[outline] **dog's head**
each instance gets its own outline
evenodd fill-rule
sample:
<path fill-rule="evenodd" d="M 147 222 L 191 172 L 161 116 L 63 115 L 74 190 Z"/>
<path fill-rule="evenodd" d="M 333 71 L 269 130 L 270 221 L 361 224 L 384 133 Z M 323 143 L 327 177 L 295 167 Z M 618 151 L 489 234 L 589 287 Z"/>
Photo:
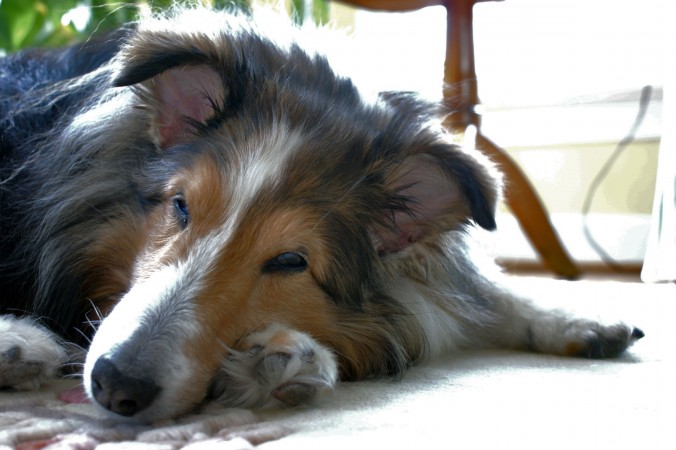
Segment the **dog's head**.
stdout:
<path fill-rule="evenodd" d="M 451 143 L 439 126 L 435 108 L 407 94 L 384 93 L 377 102 L 366 103 L 350 80 L 335 76 L 324 57 L 306 53 L 295 44 L 278 45 L 246 25 L 229 25 L 221 15 L 207 15 L 204 22 L 190 22 L 192 29 L 173 29 L 173 23 L 152 22 L 141 26 L 121 52 L 114 84 L 120 89 L 133 88 L 138 95 L 133 111 L 141 110 L 156 154 L 143 169 L 138 183 L 146 199 L 148 213 L 134 232 L 142 234 L 143 248 L 137 256 L 129 289 L 103 322 L 92 343 L 85 369 L 85 383 L 91 393 L 93 368 L 101 361 L 153 391 L 150 401 L 117 410 L 146 421 L 180 414 L 203 399 L 221 362 L 243 337 L 272 323 L 281 323 L 305 332 L 337 352 L 342 373 L 359 378 L 392 366 L 381 332 L 383 316 L 397 311 L 383 299 L 383 263 L 406 256 L 409 247 L 438 240 L 442 234 L 474 223 L 492 230 L 499 186 L 489 166 Z"/>

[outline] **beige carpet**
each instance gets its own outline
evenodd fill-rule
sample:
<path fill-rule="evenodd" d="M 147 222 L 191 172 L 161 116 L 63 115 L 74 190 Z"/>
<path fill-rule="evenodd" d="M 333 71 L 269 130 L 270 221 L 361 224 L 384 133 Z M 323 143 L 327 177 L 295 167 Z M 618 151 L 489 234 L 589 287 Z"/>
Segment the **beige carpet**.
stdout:
<path fill-rule="evenodd" d="M 651 285 L 597 281 L 569 282 L 516 278 L 513 282 L 548 304 L 600 312 L 612 319 L 620 317 L 642 328 L 647 336 L 619 361 L 593 361 L 502 351 L 468 352 L 414 368 L 400 381 L 386 380 L 341 384 L 329 397 L 309 408 L 278 411 L 251 411 L 213 409 L 201 415 L 150 427 L 137 427 L 99 419 L 90 404 L 63 403 L 57 396 L 76 382 L 64 380 L 51 384 L 49 390 L 31 393 L 0 391 L 0 448 L 39 449 L 241 449 L 254 447 L 264 449 L 448 449 L 676 449 L 676 325 L 676 285 Z"/>

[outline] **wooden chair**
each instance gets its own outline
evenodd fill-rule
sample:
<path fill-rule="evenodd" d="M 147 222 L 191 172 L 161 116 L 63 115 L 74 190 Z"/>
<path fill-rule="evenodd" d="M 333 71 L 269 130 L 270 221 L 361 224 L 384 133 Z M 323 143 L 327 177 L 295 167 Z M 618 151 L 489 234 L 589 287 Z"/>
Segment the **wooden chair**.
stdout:
<path fill-rule="evenodd" d="M 481 1 L 503 1 L 501 0 L 340 0 L 341 2 L 372 10 L 405 12 L 435 5 L 445 6 L 447 13 L 447 27 L 446 56 L 444 68 L 444 100 L 452 112 L 444 124 L 456 133 L 465 134 L 472 126 L 476 132 L 476 145 L 502 168 L 508 188 L 505 194 L 505 201 L 518 220 L 523 231 L 541 258 L 544 265 L 560 277 L 571 279 L 577 278 L 581 273 L 566 251 L 553 227 L 543 204 L 528 179 L 519 167 L 506 152 L 481 133 L 481 118 L 477 108 L 479 102 L 474 60 L 473 29 L 473 5 Z"/>

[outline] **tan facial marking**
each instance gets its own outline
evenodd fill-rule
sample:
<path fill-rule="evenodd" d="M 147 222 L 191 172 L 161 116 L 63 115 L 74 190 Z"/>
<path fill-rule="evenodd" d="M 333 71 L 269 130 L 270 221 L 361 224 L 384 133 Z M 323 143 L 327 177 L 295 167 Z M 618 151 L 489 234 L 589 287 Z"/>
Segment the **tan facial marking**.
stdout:
<path fill-rule="evenodd" d="M 283 323 L 321 338 L 330 332 L 335 315 L 334 306 L 316 281 L 329 270 L 324 243 L 315 230 L 320 217 L 310 209 L 281 207 L 258 200 L 254 192 L 236 194 L 230 191 L 230 181 L 217 165 L 205 156 L 196 160 L 190 168 L 173 179 L 166 189 L 163 202 L 150 217 L 147 234 L 150 238 L 137 266 L 136 280 L 143 280 L 165 265 L 177 265 L 180 272 L 190 272 L 188 283 L 195 285 L 184 290 L 195 297 L 181 300 L 189 302 L 194 311 L 196 333 L 181 344 L 182 352 L 190 359 L 194 371 L 192 383 L 206 386 L 227 351 L 249 333 L 272 323 Z M 269 260 L 285 252 L 297 252 L 308 260 L 308 269 L 299 273 L 267 273 L 262 269 Z M 173 197 L 180 193 L 185 200 L 190 216 L 188 225 L 183 230 L 175 216 Z M 252 198 L 252 202 L 242 202 L 242 198 Z"/>

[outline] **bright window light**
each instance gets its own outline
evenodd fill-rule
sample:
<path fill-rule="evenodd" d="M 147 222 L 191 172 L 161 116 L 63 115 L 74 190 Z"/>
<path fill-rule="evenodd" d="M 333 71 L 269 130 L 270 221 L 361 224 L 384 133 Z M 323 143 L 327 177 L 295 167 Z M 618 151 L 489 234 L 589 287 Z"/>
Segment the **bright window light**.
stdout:
<path fill-rule="evenodd" d="M 85 29 L 91 17 L 91 12 L 89 6 L 79 6 L 73 9 L 72 9 L 62 16 L 61 21 L 62 25 L 66 26 L 72 23 L 75 28 L 79 31 L 81 31 Z"/>
<path fill-rule="evenodd" d="M 667 18 L 676 11 L 676 2 L 668 0 L 507 0 L 503 2 L 481 2 L 474 7 L 474 33 L 479 91 L 482 101 L 489 108 L 551 105 L 572 102 L 590 97 L 602 98 L 629 91 L 638 92 L 646 83 L 658 87 L 663 86 L 666 29 L 674 24 Z M 409 13 L 376 13 L 357 9 L 353 37 L 358 43 L 355 64 L 366 65 L 386 89 L 420 90 L 429 95 L 439 96 L 443 72 L 446 21 L 444 7 L 431 7 Z"/>

